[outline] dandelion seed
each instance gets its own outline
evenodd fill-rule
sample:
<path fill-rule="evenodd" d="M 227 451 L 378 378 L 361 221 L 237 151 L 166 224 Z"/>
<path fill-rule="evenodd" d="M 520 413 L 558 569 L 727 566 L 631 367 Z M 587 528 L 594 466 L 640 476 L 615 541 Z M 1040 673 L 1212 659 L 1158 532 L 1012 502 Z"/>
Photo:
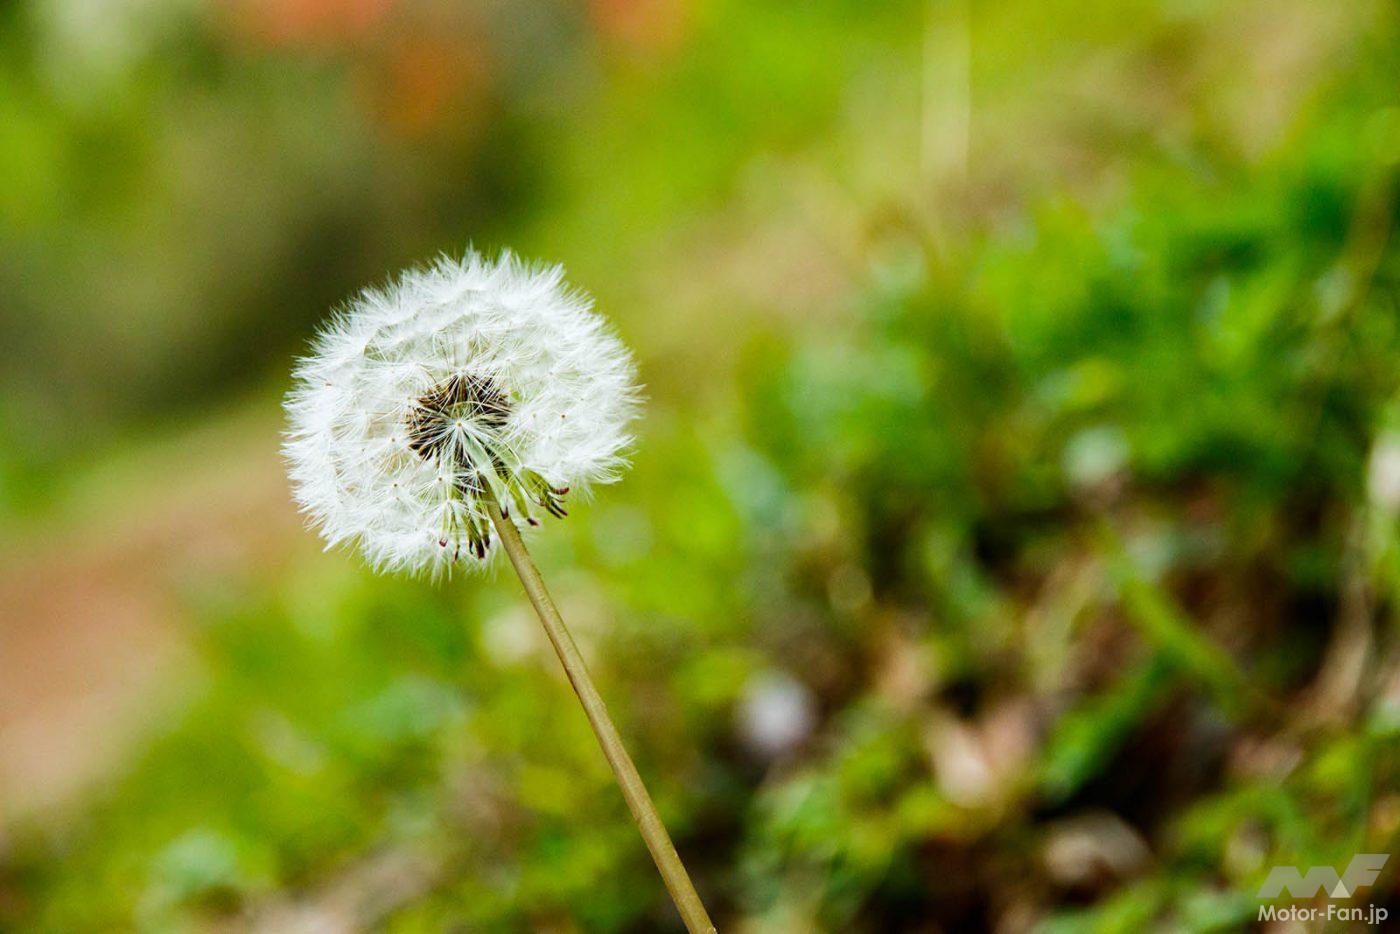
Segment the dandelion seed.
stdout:
<path fill-rule="evenodd" d="M 533 527 L 536 512 L 563 518 L 567 513 L 562 501 L 571 489 L 616 480 L 638 402 L 631 356 L 590 306 L 588 297 L 564 285 L 560 268 L 529 266 L 507 253 L 493 262 L 472 251 L 459 261 L 444 257 L 425 268 L 408 271 L 384 287 L 364 290 L 330 321 L 296 369 L 296 384 L 285 403 L 291 421 L 285 448 L 297 500 L 330 545 L 357 544 L 375 567 L 438 576 L 450 571 L 464 553 L 483 561 L 495 548 L 482 495 L 486 489 Z"/>
<path fill-rule="evenodd" d="M 687 930 L 700 934 L 715 930 L 523 541 L 511 512 L 536 527 L 535 510 L 560 518 L 568 515 L 562 500 L 574 488 L 616 480 L 637 406 L 634 366 L 627 351 L 592 310 L 586 296 L 563 286 L 561 269 L 526 266 L 508 253 L 490 262 L 474 252 L 405 273 L 384 288 L 364 290 L 318 334 L 311 354 L 299 362 L 286 406 L 291 421 L 284 448 L 297 501 L 331 546 L 354 542 L 377 568 L 442 576 L 468 555 L 483 563 L 499 543 L 507 553 L 568 675 Z"/>

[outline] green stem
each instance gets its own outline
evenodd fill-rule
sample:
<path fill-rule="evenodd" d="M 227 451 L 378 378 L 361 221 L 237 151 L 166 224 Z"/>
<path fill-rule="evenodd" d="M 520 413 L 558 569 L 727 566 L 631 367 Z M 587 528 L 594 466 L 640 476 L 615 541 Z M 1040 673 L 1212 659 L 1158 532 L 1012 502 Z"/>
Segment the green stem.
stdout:
<path fill-rule="evenodd" d="M 663 880 L 688 930 L 694 934 L 712 934 L 716 930 L 703 905 L 604 704 L 587 671 L 584 660 L 548 592 L 538 569 L 528 552 L 514 522 L 503 515 L 494 494 L 488 485 L 482 497 L 504 547 L 581 703 Z"/>

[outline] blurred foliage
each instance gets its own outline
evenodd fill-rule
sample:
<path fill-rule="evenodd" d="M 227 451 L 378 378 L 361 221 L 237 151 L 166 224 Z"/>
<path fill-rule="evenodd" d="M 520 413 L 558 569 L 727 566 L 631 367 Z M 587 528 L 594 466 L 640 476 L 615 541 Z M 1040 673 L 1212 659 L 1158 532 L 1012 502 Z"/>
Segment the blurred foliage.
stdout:
<path fill-rule="evenodd" d="M 1400 209 L 1400 13 L 1366 4 L 1277 124 L 1244 72 L 1233 19 L 1192 3 L 1063 5 L 949 6 L 970 16 L 973 101 L 988 107 L 963 178 L 930 177 L 889 143 L 916 134 L 884 123 L 918 104 L 925 12 L 914 4 L 630 4 L 551 5 L 487 29 L 493 80 L 381 137 L 342 80 L 370 58 L 337 49 L 385 48 L 343 23 L 290 54 L 253 26 L 223 27 L 189 7 L 94 101 L 63 97 L 41 78 L 39 14 L 22 6 L 4 11 L 0 157 L 28 180 L 0 200 L 5 325 L 21 335 L 5 375 L 28 389 L 5 401 L 0 427 L 15 437 L 77 405 L 112 431 L 168 414 L 151 396 L 194 402 L 268 379 L 322 308 L 358 281 L 470 231 L 566 258 L 637 342 L 655 398 L 630 478 L 537 539 L 540 561 L 722 930 L 1222 931 L 1249 928 L 1270 866 L 1344 865 L 1354 852 L 1394 852 L 1400 833 L 1400 645 L 1394 625 L 1400 566 L 1400 252 L 1392 234 Z M 0 926 L 29 931 L 179 930 L 229 924 L 279 931 L 314 922 L 392 930 L 676 930 L 676 921 L 589 733 L 511 581 L 431 586 L 372 577 L 336 554 L 182 593 L 200 672 L 189 704 L 155 727 L 139 756 L 62 820 L 19 824 L 0 847 Z M 43 513 L 51 469 L 73 455 L 61 424 L 5 454 L 7 510 Z M 105 319 L 121 343 L 97 370 L 72 343 L 73 365 L 36 376 L 32 363 Z M 228 211 L 280 211 L 262 243 L 230 244 L 209 204 L 216 193 Z M 1018 167 L 997 146 L 1012 125 L 1047 148 Z M 1396 906 L 1395 865 L 1361 899 Z M 1106 42 L 1086 78 L 1066 78 L 1067 62 Z M 154 138 L 143 121 L 168 108 L 181 112 Z M 275 192 L 237 182 L 276 167 Z M 1092 130 L 1034 125 L 1077 114 Z M 111 289 L 114 265 L 146 287 Z M 167 145 L 195 147 L 202 159 L 172 160 Z M 79 312 L 111 295 L 110 317 Z"/>

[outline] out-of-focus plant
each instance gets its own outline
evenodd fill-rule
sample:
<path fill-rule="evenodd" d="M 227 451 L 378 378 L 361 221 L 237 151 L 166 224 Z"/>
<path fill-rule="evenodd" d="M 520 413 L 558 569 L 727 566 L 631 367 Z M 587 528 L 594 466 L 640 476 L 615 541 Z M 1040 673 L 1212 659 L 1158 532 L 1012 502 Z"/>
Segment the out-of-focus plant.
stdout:
<path fill-rule="evenodd" d="M 874 794 L 851 781 L 854 734 L 764 793 L 749 845 L 748 898 L 762 917 L 801 917 L 830 930 L 853 924 L 873 905 L 969 923 L 1117 888 L 1094 908 L 1067 913 L 1049 929 L 1123 931 L 1156 918 L 1190 930 L 1228 929 L 1254 918 L 1257 885 L 1270 865 L 1344 865 L 1352 852 L 1389 852 L 1400 827 L 1386 783 L 1400 763 L 1386 748 L 1398 661 L 1386 620 L 1393 587 L 1390 427 L 1400 380 L 1400 252 L 1393 241 L 1400 151 L 1393 108 L 1343 106 L 1304 145 L 1250 178 L 1187 185 L 1196 172 L 1167 164 L 1142 168 L 1131 198 L 1107 218 L 1066 203 L 1048 204 L 1022 227 L 967 250 L 922 245 L 918 228 L 893 231 L 883 243 L 865 305 L 836 338 L 794 349 L 768 342 L 750 359 L 749 454 L 793 497 L 795 517 L 782 527 L 788 599 L 825 621 L 813 629 L 838 653 L 864 628 L 884 632 L 866 698 L 888 730 L 922 736 L 928 768 L 885 766 Z"/>

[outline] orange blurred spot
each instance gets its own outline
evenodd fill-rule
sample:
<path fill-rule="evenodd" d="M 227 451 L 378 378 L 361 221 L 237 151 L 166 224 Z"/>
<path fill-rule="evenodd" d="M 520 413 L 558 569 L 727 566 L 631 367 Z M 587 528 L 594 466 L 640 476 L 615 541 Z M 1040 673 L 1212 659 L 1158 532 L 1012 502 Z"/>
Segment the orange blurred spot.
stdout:
<path fill-rule="evenodd" d="M 605 35 L 645 48 L 660 49 L 672 46 L 683 34 L 686 16 L 685 0 L 588 0 L 590 16 L 596 28 Z"/>
<path fill-rule="evenodd" d="M 371 105 L 390 128 L 403 135 L 420 136 L 450 122 L 460 124 L 473 122 L 472 102 L 480 99 L 487 82 L 488 72 L 484 55 L 478 44 L 462 34 L 448 38 L 420 33 L 401 36 L 386 50 L 385 58 L 368 73 L 361 76 Z"/>
<path fill-rule="evenodd" d="M 356 39 L 364 36 L 384 20 L 397 0 L 230 0 L 238 29 L 251 38 L 273 45 L 288 45 Z"/>

